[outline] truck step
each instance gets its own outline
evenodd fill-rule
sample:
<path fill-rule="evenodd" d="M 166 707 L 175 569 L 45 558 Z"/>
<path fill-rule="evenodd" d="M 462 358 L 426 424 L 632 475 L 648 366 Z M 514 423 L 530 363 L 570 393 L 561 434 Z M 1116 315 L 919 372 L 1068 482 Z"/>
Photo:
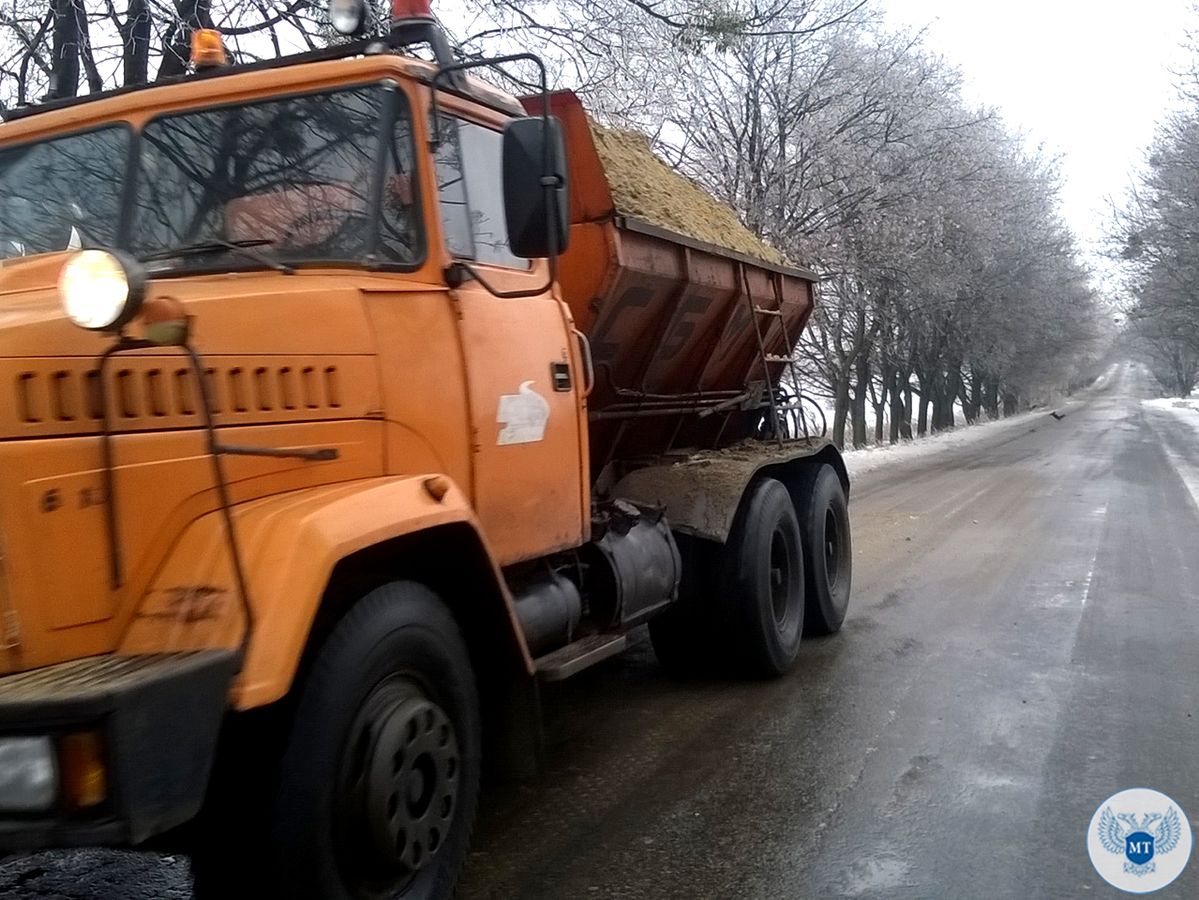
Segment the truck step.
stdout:
<path fill-rule="evenodd" d="M 582 638 L 546 655 L 536 658 L 534 662 L 537 674 L 544 681 L 561 681 L 603 660 L 622 652 L 628 643 L 626 634 L 597 634 Z"/>
<path fill-rule="evenodd" d="M 754 306 L 754 311 L 759 314 L 779 317 L 783 317 L 783 312 L 779 309 L 771 309 L 758 306 Z"/>

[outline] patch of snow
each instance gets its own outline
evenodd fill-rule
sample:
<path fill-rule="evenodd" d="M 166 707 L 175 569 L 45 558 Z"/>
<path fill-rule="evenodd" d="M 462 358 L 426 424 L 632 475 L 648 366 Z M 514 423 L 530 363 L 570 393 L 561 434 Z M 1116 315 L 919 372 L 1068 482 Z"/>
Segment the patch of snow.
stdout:
<path fill-rule="evenodd" d="M 1049 416 L 1049 409 L 1039 409 L 1010 417 L 971 425 L 964 425 L 955 429 L 893 445 L 878 445 L 846 452 L 844 457 L 849 474 L 853 478 L 872 470 L 901 461 L 909 461 L 932 456 L 953 449 L 970 445 L 1019 428 L 1026 428 L 1035 421 Z"/>
<path fill-rule="evenodd" d="M 1150 400 L 1142 400 L 1141 405 L 1150 410 L 1169 415 L 1177 422 L 1190 429 L 1193 435 L 1199 440 L 1199 398 L 1158 398 Z M 1199 508 L 1199 469 L 1172 448 L 1166 440 L 1159 440 L 1158 445 L 1166 455 L 1183 482 L 1195 505 Z"/>
<path fill-rule="evenodd" d="M 1109 385 L 1121 367 L 1122 363 L 1117 362 L 1110 365 L 1107 370 L 1096 379 L 1090 387 L 1094 390 L 1101 390 Z"/>
<path fill-rule="evenodd" d="M 1140 401 L 1142 406 L 1155 409 L 1180 410 L 1199 410 L 1199 398 L 1155 398 Z"/>
<path fill-rule="evenodd" d="M 911 886 L 910 876 L 914 865 L 900 856 L 889 853 L 861 856 L 848 867 L 843 880 L 841 893 L 845 896 L 855 897 L 867 894 L 886 893 L 898 887 Z"/>

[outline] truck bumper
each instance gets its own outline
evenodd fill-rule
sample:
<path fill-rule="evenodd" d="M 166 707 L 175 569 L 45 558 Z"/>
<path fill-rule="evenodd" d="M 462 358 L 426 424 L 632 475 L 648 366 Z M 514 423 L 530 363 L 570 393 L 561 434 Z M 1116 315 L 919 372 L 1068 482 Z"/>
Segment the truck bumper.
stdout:
<path fill-rule="evenodd" d="M 206 789 L 230 686 L 238 667 L 238 654 L 232 651 L 205 651 L 141 656 L 100 655 L 0 678 L 0 737 L 49 737 L 57 757 L 55 799 L 51 808 L 35 812 L 5 811 L 0 796 L 0 852 L 74 846 L 135 844 L 189 820 L 199 811 Z M 91 747 L 92 794 L 85 806 L 71 797 L 70 783 L 79 764 L 65 750 L 74 735 L 86 735 Z"/>

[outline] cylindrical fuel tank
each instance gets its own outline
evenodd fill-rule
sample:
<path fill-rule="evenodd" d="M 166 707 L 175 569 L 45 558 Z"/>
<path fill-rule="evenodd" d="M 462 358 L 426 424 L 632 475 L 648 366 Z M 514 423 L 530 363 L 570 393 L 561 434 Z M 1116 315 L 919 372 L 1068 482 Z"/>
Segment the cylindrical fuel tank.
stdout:
<path fill-rule="evenodd" d="M 582 606 L 579 589 L 570 579 L 551 571 L 536 574 L 515 592 L 515 608 L 531 654 L 537 656 L 565 645 L 571 641 L 580 621 Z"/>
<path fill-rule="evenodd" d="M 626 629 L 646 621 L 652 614 L 676 599 L 682 571 L 679 552 L 673 536 L 660 511 L 642 509 L 626 501 L 616 500 L 606 512 L 606 529 L 602 537 L 584 548 L 584 556 L 588 563 L 588 598 L 591 616 L 604 625 Z"/>

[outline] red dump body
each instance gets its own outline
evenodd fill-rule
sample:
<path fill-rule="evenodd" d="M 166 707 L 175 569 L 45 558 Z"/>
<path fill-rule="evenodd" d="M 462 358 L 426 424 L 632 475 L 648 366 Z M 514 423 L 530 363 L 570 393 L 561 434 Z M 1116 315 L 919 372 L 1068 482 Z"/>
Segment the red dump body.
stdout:
<path fill-rule="evenodd" d="M 758 316 L 767 355 L 789 356 L 812 311 L 814 275 L 810 271 L 771 264 L 619 214 L 581 103 L 572 92 L 553 94 L 552 111 L 563 122 L 570 168 L 571 230 L 569 248 L 562 258 L 558 279 L 578 327 L 590 338 L 597 380 L 590 401 L 591 457 L 595 474 L 611 459 L 661 454 L 677 448 L 722 446 L 746 438 L 760 413 L 741 409 L 760 400 L 766 378 L 751 308 L 781 309 L 784 317 Z M 772 383 L 778 378 L 783 363 L 769 363 Z M 539 100 L 525 101 L 531 111 L 539 112 Z"/>

